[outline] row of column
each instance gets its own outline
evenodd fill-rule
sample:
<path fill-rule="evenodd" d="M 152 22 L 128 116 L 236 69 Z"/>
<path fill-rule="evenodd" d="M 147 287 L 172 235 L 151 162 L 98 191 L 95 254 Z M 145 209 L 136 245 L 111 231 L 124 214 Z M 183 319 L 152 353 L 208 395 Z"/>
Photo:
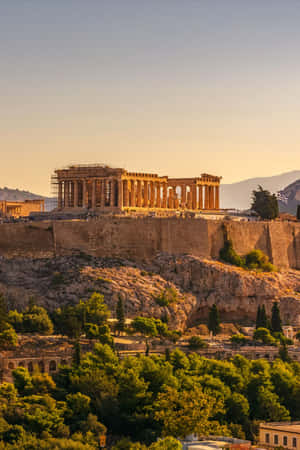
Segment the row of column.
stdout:
<path fill-rule="evenodd" d="M 130 179 L 124 180 L 107 178 L 108 179 L 73 180 L 59 181 L 58 186 L 58 208 L 80 207 L 85 208 L 110 207 L 143 207 L 148 208 L 189 209 L 193 210 L 212 209 L 219 209 L 219 186 L 203 185 L 191 184 L 193 185 L 168 186 L 168 183 L 163 181 L 149 181 Z M 175 191 L 179 186 L 180 194 Z"/>
<path fill-rule="evenodd" d="M 179 186 L 181 189 L 181 193 L 179 196 L 175 186 L 168 186 L 167 182 L 154 181 L 128 180 L 124 180 L 122 193 L 123 199 L 123 207 L 129 207 L 164 208 L 175 209 L 179 208 L 186 209 L 219 209 L 219 186 L 215 186 L 207 185 L 203 186 L 194 184 L 190 186 L 184 185 Z"/>
<path fill-rule="evenodd" d="M 76 180 L 59 181 L 58 186 L 58 208 L 69 208 L 71 207 L 76 208 L 80 207 L 85 208 L 110 207 L 122 207 L 122 195 L 121 180 L 106 178 L 108 179 Z"/>

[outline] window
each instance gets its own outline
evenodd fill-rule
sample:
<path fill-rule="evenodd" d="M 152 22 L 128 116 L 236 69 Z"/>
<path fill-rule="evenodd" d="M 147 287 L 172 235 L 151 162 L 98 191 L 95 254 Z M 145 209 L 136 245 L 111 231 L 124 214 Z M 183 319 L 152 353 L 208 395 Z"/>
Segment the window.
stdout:
<path fill-rule="evenodd" d="M 274 435 L 274 444 L 277 445 L 278 443 L 278 435 Z"/>
<path fill-rule="evenodd" d="M 266 433 L 265 438 L 265 442 L 268 443 L 270 442 L 270 437 L 269 433 Z"/>
<path fill-rule="evenodd" d="M 283 445 L 286 446 L 288 445 L 288 440 L 287 436 L 284 436 L 283 439 Z"/>
<path fill-rule="evenodd" d="M 293 438 L 292 441 L 293 447 L 296 448 L 297 446 L 297 438 Z"/>

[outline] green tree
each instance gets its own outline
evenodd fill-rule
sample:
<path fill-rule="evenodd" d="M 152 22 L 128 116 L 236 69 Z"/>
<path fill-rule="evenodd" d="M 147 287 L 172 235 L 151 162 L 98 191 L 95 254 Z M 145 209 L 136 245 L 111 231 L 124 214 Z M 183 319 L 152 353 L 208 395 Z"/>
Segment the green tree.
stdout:
<path fill-rule="evenodd" d="M 257 341 L 261 341 L 263 344 L 270 345 L 276 345 L 276 340 L 271 334 L 269 330 L 265 328 L 259 328 L 255 330 L 253 334 L 253 339 Z"/>
<path fill-rule="evenodd" d="M 220 323 L 220 318 L 218 309 L 215 303 L 209 310 L 208 325 L 209 332 L 210 330 L 214 336 L 215 335 L 219 334 L 221 330 Z"/>
<path fill-rule="evenodd" d="M 0 349 L 7 350 L 11 349 L 16 347 L 18 343 L 18 337 L 13 327 L 7 324 L 7 326 L 4 330 L 0 332 Z"/>
<path fill-rule="evenodd" d="M 271 194 L 268 190 L 263 190 L 262 186 L 258 186 L 258 189 L 252 192 L 252 202 L 251 209 L 255 211 L 262 219 L 272 220 L 279 216 L 279 212 L 278 202 L 275 194 Z"/>
<path fill-rule="evenodd" d="M 116 329 L 119 333 L 124 331 L 125 327 L 125 314 L 123 301 L 121 297 L 119 297 L 116 308 L 116 316 L 117 320 Z"/>
<path fill-rule="evenodd" d="M 156 442 L 150 445 L 149 450 L 182 450 L 182 444 L 176 439 L 173 437 L 169 436 L 163 439 L 160 439 Z"/>
<path fill-rule="evenodd" d="M 195 349 L 206 348 L 207 346 L 206 342 L 199 336 L 198 336 L 194 335 L 196 336 L 191 336 L 191 337 L 188 342 L 190 350 L 191 349 Z"/>
<path fill-rule="evenodd" d="M 156 324 L 155 319 L 152 318 L 140 317 L 141 316 L 134 318 L 131 324 L 133 330 L 143 335 L 145 339 L 146 345 L 146 354 L 148 354 L 149 350 L 149 339 L 150 337 L 154 337 L 158 335 L 158 332 Z"/>
<path fill-rule="evenodd" d="M 247 337 L 245 335 L 241 334 L 236 334 L 231 336 L 230 340 L 232 344 L 241 345 L 246 345 L 249 341 Z"/>
<path fill-rule="evenodd" d="M 183 438 L 192 433 L 202 434 L 206 435 L 212 432 L 227 432 L 226 427 L 222 428 L 219 424 L 211 420 L 213 416 L 222 411 L 224 407 L 223 402 L 203 392 L 201 388 L 194 386 L 191 391 L 186 391 L 178 392 L 178 390 L 171 387 L 166 387 L 165 391 L 159 394 L 154 404 L 155 418 L 162 426 L 162 432 L 163 436 L 177 436 Z"/>
<path fill-rule="evenodd" d="M 53 333 L 53 325 L 51 321 L 45 308 L 30 303 L 26 309 L 23 314 L 23 319 L 22 328 L 24 332 L 30 333 L 34 333 L 45 334 L 45 335 Z"/>
<path fill-rule="evenodd" d="M 300 204 L 298 204 L 297 207 L 297 219 L 300 220 Z"/>
<path fill-rule="evenodd" d="M 271 324 L 271 328 L 272 332 L 282 332 L 282 325 L 280 316 L 280 312 L 279 307 L 277 302 L 274 302 L 272 308 Z"/>
<path fill-rule="evenodd" d="M 227 412 L 226 413 L 226 417 L 229 423 L 244 424 L 248 420 L 249 412 L 249 403 L 246 397 L 239 393 L 235 392 L 227 398 L 225 403 Z"/>
<path fill-rule="evenodd" d="M 257 310 L 256 325 L 256 329 L 261 328 L 268 328 L 268 321 L 266 312 L 265 307 L 265 305 L 260 306 L 259 304 Z"/>
<path fill-rule="evenodd" d="M 82 327 L 83 329 L 86 323 L 92 323 L 98 325 L 102 325 L 106 323 L 110 315 L 109 309 L 108 308 L 104 301 L 104 296 L 96 292 L 94 292 L 88 300 L 84 301 L 80 301 L 79 303 L 75 308 L 78 312 L 78 314 L 81 320 Z"/>

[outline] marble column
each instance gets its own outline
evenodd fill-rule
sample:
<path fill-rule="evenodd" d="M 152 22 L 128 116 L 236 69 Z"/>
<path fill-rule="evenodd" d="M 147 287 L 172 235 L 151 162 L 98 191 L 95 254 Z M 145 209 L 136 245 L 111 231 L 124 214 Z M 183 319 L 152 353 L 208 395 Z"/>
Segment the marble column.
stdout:
<path fill-rule="evenodd" d="M 58 183 L 58 208 L 61 209 L 62 207 L 63 200 L 62 197 L 62 183 L 60 180 Z"/>
<path fill-rule="evenodd" d="M 174 188 L 172 187 L 169 191 L 169 207 L 170 209 L 174 209 Z"/>
<path fill-rule="evenodd" d="M 137 207 L 141 207 L 142 205 L 142 187 L 141 180 L 138 180 L 137 183 Z"/>
<path fill-rule="evenodd" d="M 210 209 L 214 209 L 214 186 L 210 186 Z"/>
<path fill-rule="evenodd" d="M 107 180 L 103 179 L 99 182 L 101 183 L 100 185 L 101 189 L 100 194 L 100 206 L 101 208 L 105 207 L 105 187 L 106 181 Z"/>
<path fill-rule="evenodd" d="M 148 208 L 149 201 L 148 190 L 148 181 L 144 181 L 144 191 L 143 202 L 143 206 L 146 208 Z"/>
<path fill-rule="evenodd" d="M 207 185 L 205 185 L 205 209 L 209 209 L 209 186 Z"/>
<path fill-rule="evenodd" d="M 181 186 L 181 208 L 185 209 L 186 207 L 186 186 L 185 184 Z"/>
<path fill-rule="evenodd" d="M 123 194 L 123 182 L 120 178 L 118 181 L 118 207 L 120 210 L 123 206 L 124 201 Z"/>
<path fill-rule="evenodd" d="M 192 208 L 193 210 L 197 209 L 197 188 L 196 184 L 193 184 L 191 188 L 192 196 Z"/>
<path fill-rule="evenodd" d="M 129 181 L 128 180 L 124 180 L 123 183 L 123 190 L 124 202 L 124 206 L 127 207 L 129 206 L 129 194 L 128 185 Z"/>
<path fill-rule="evenodd" d="M 75 180 L 74 183 L 74 208 L 78 208 L 78 180 Z"/>
<path fill-rule="evenodd" d="M 203 209 L 203 186 L 201 185 L 198 186 L 199 190 L 199 202 L 198 209 L 201 209 L 199 210 Z"/>
<path fill-rule="evenodd" d="M 96 180 L 93 179 L 92 182 L 92 198 L 91 205 L 94 210 L 96 207 Z"/>
<path fill-rule="evenodd" d="M 115 205 L 115 181 L 116 180 L 112 179 L 110 181 L 110 207 L 114 207 Z"/>
<path fill-rule="evenodd" d="M 215 186 L 215 209 L 219 209 L 220 207 L 220 199 L 219 190 L 219 186 Z"/>
<path fill-rule="evenodd" d="M 187 202 L 188 204 L 188 209 L 192 209 L 192 191 L 190 186 L 190 191 L 189 191 L 187 196 L 188 198 Z"/>
<path fill-rule="evenodd" d="M 161 188 L 161 184 L 160 182 L 156 182 L 156 206 L 157 208 L 161 208 L 161 191 L 160 186 Z"/>
<path fill-rule="evenodd" d="M 132 207 L 136 207 L 136 191 L 135 180 L 131 180 L 131 185 L 130 202 L 130 206 Z"/>
<path fill-rule="evenodd" d="M 83 180 L 82 183 L 82 206 L 83 208 L 87 208 L 87 189 L 86 180 Z"/>
<path fill-rule="evenodd" d="M 152 208 L 154 207 L 155 199 L 155 188 L 154 183 L 152 180 L 150 183 L 150 207 Z"/>
<path fill-rule="evenodd" d="M 67 208 L 69 207 L 69 181 L 64 181 L 64 207 Z"/>
<path fill-rule="evenodd" d="M 166 182 L 164 182 L 163 185 L 163 193 L 162 206 L 163 208 L 167 208 L 167 197 L 168 193 L 167 189 L 168 187 Z"/>

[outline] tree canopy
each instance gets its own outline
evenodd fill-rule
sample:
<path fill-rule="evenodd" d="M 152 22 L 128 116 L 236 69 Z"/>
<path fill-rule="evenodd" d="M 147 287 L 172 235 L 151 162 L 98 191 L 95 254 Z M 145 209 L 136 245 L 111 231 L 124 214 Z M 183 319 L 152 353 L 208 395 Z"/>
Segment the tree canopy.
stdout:
<path fill-rule="evenodd" d="M 258 186 L 258 189 L 252 192 L 252 202 L 251 209 L 255 211 L 262 219 L 266 219 L 270 220 L 274 219 L 279 216 L 279 211 L 278 202 L 275 194 L 271 194 L 268 190 L 263 190 L 262 186 Z"/>

